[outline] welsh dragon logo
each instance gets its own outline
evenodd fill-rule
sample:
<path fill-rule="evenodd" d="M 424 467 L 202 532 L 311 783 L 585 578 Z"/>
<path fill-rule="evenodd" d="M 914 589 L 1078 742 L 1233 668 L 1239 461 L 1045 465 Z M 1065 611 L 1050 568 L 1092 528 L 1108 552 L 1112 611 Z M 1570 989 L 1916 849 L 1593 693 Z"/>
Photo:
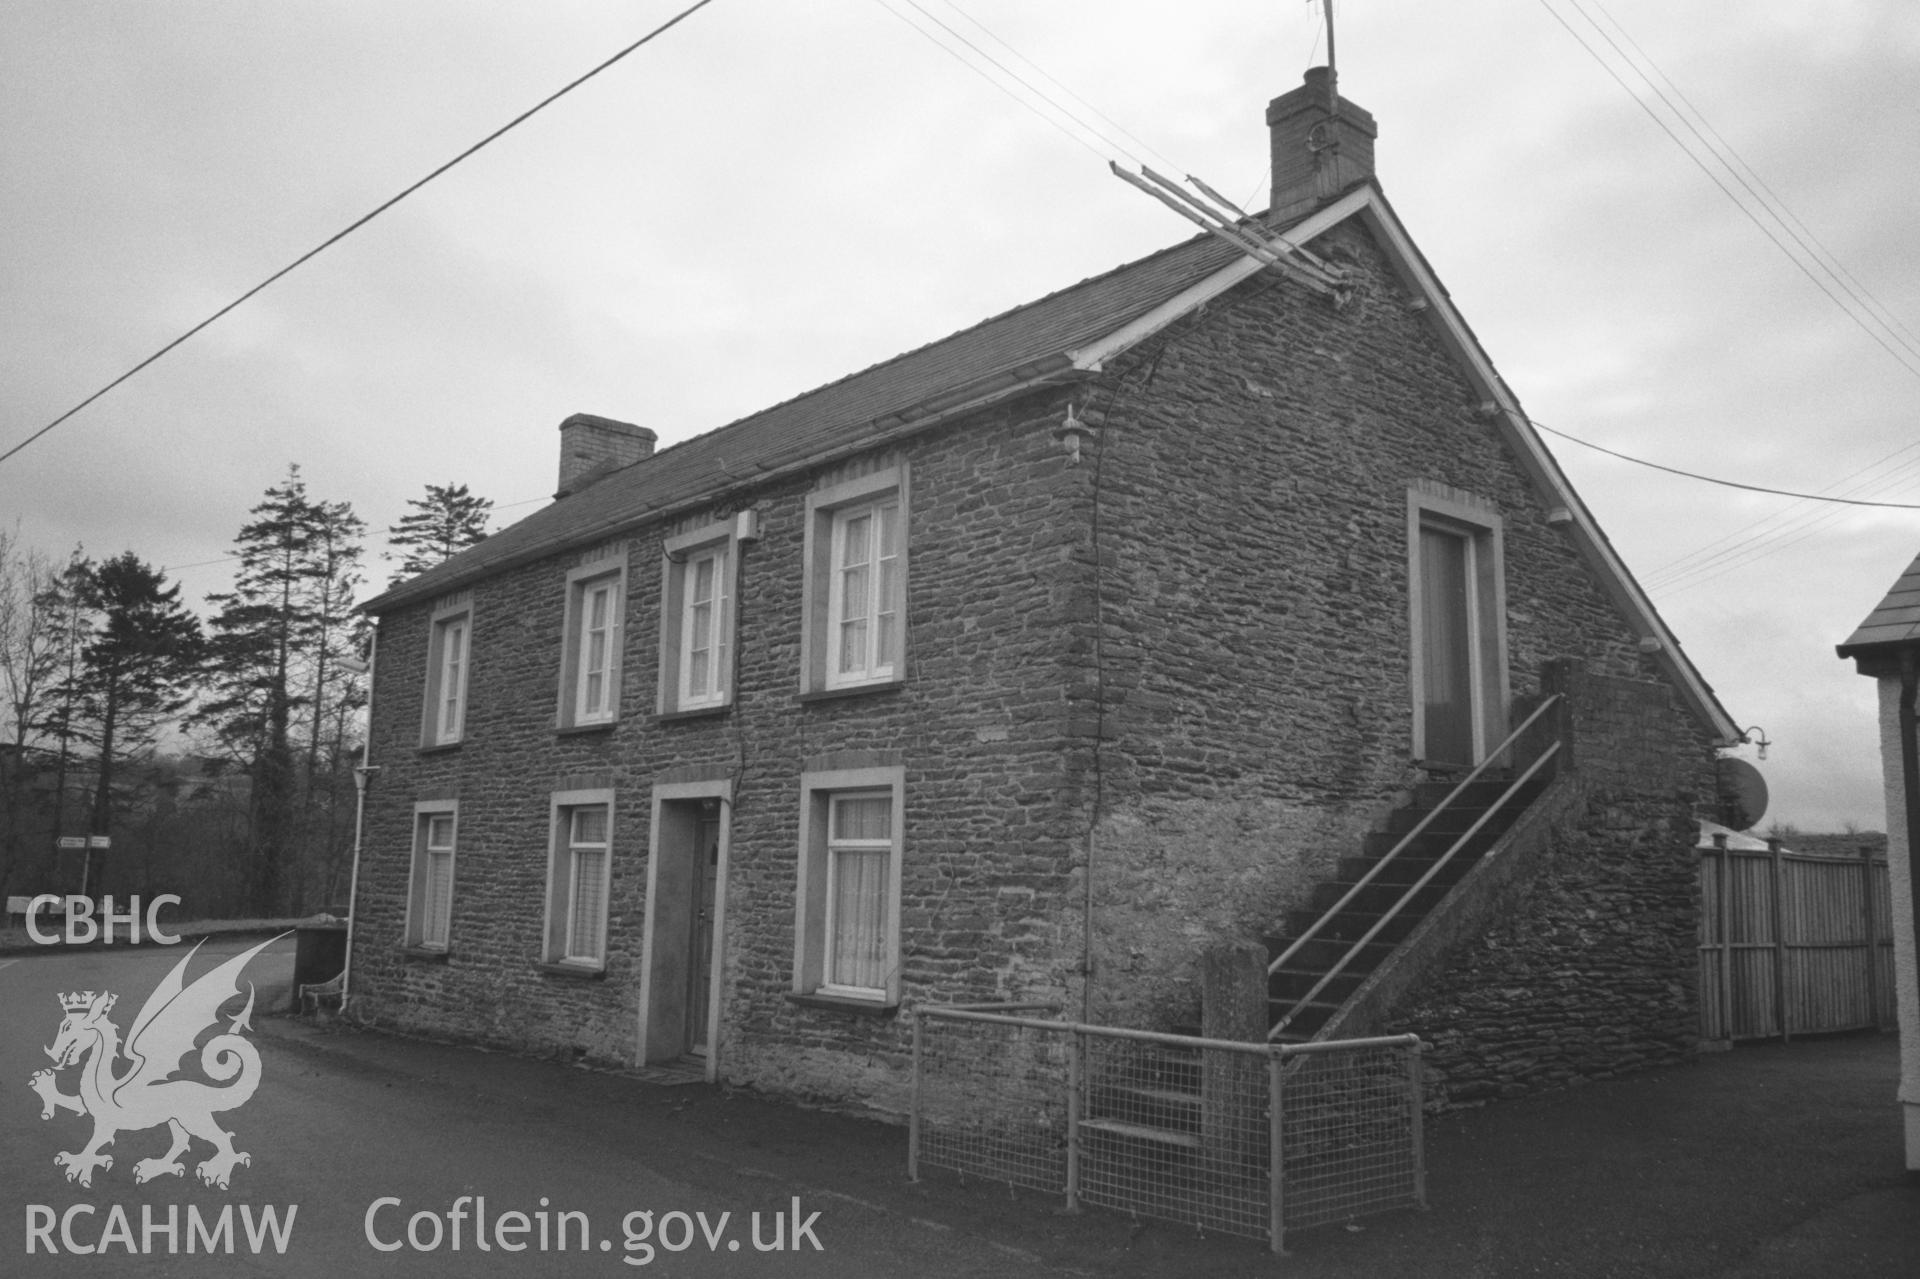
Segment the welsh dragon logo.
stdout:
<path fill-rule="evenodd" d="M 199 1050 L 200 1069 L 220 1086 L 174 1076 L 204 1030 L 221 1020 L 220 1007 L 239 995 L 238 976 L 246 964 L 277 937 L 253 947 L 186 984 L 183 977 L 200 944 L 180 960 L 147 998 L 122 1045 L 118 1028 L 108 1018 L 118 997 L 108 992 L 73 992 L 59 997 L 65 1014 L 52 1046 L 44 1050 L 56 1065 L 34 1072 L 29 1085 L 43 1100 L 43 1121 L 62 1109 L 93 1117 L 93 1137 L 82 1150 L 57 1154 L 54 1161 L 69 1180 L 90 1188 L 95 1169 L 112 1169 L 113 1157 L 102 1152 L 120 1133 L 167 1125 L 172 1145 L 161 1157 L 141 1159 L 134 1166 L 135 1183 L 185 1172 L 181 1159 L 195 1137 L 213 1145 L 215 1154 L 197 1165 L 196 1174 L 203 1183 L 226 1190 L 236 1165 L 251 1164 L 250 1154 L 234 1149 L 233 1136 L 214 1121 L 214 1114 L 235 1109 L 251 1099 L 262 1075 L 258 1051 L 241 1033 L 249 1030 L 255 995 L 249 982 L 245 1008 L 230 1018 L 229 1029 L 210 1038 Z M 55 1072 L 80 1064 L 79 1091 L 73 1095 L 58 1091 Z M 126 1069 L 115 1070 L 123 1056 Z"/>

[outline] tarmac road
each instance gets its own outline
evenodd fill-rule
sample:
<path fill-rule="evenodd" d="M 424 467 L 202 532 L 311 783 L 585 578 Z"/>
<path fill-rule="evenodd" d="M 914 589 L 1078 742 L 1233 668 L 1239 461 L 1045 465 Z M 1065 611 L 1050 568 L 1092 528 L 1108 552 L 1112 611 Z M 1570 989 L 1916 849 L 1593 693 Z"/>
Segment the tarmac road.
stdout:
<path fill-rule="evenodd" d="M 29 1083 L 61 1021 L 60 991 L 112 990 L 120 999 L 108 1018 L 127 1033 L 147 993 L 186 951 L 182 948 L 0 957 L 0 1142 L 8 1154 L 0 1178 L 0 1272 L 9 1275 L 614 1275 L 649 1271 L 679 1275 L 830 1275 L 1003 1276 L 1033 1269 L 999 1246 L 912 1221 L 823 1184 L 753 1166 L 751 1144 L 715 1151 L 675 1121 L 675 1104 L 689 1093 L 541 1062 L 356 1034 L 324 1036 L 293 1022 L 256 1019 L 262 1081 L 251 1101 L 217 1117 L 251 1156 L 224 1191 L 198 1183 L 190 1170 L 211 1149 L 195 1143 L 185 1175 L 135 1184 L 134 1163 L 165 1150 L 165 1128 L 122 1133 L 89 1188 L 67 1182 L 53 1157 L 86 1141 L 91 1122 L 62 1111 L 46 1122 Z M 291 974 L 291 943 L 278 942 L 253 962 L 248 974 L 269 992 L 286 990 Z M 251 943 L 209 942 L 191 965 L 194 976 Z M 77 1092 L 77 1067 L 59 1073 L 61 1092 Z M 218 1220 L 232 1208 L 231 1254 Z"/>
<path fill-rule="evenodd" d="M 1903 1279 L 1920 1273 L 1920 1182 L 1901 1171 L 1895 1038 L 1870 1034 L 1749 1047 L 1665 1069 L 1436 1119 L 1428 1128 L 1430 1210 L 1397 1212 L 1290 1235 L 1288 1257 L 1270 1258 L 1257 1243 L 1096 1211 L 1062 1215 L 1057 1198 L 938 1176 L 907 1183 L 903 1129 L 705 1087 L 664 1087 L 545 1061 L 268 1017 L 255 1021 L 263 1068 L 258 1094 L 220 1119 L 252 1157 L 223 1193 L 182 1176 L 134 1185 L 132 1164 L 163 1149 L 162 1129 L 125 1133 L 90 1190 L 66 1183 L 52 1157 L 85 1141 L 86 1123 L 69 1113 L 44 1122 L 27 1081 L 59 1024 L 58 990 L 111 989 L 123 997 L 112 1018 L 122 1029 L 177 952 L 146 950 L 0 958 L 0 1222 L 0 1274 L 701 1275 L 1113 1276 L 1490 1277 L 1545 1275 L 1749 1279 Z M 100 1246 L 113 1204 L 124 1208 L 137 1250 L 143 1213 L 235 1210 L 233 1254 L 203 1254 L 167 1253 L 164 1232 L 143 1257 L 115 1241 L 106 1253 L 69 1257 L 58 1223 L 28 1244 L 34 1204 L 72 1218 L 75 1244 Z M 240 1210 L 297 1207 L 284 1250 L 252 1254 Z M 253 965 L 265 999 L 288 983 L 291 948 L 281 942 Z M 589 1249 L 570 1217 L 567 1252 L 553 1248 L 560 1211 L 586 1215 Z M 651 1211 L 650 1230 L 630 1242 L 622 1226 L 630 1213 Z M 781 1251 L 754 1249 L 754 1212 L 767 1245 L 780 1218 Z M 475 1250 L 474 1219 L 484 1215 L 494 1249 Z M 209 942 L 200 959 L 239 952 L 247 943 Z M 548 1213 L 549 1249 L 538 1250 L 540 1212 Z M 450 1249 L 457 1215 L 462 1249 Z"/>

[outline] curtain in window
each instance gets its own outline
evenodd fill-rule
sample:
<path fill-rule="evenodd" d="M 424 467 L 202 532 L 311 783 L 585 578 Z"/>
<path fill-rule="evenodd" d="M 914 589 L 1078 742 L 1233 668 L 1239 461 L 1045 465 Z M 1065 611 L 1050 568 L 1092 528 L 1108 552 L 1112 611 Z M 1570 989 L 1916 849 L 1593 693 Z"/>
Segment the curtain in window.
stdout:
<path fill-rule="evenodd" d="M 837 797 L 832 806 L 830 840 L 832 847 L 832 930 L 826 980 L 834 985 L 865 989 L 884 989 L 887 979 L 886 905 L 888 901 L 892 830 L 892 799 L 888 795 Z"/>
<path fill-rule="evenodd" d="M 863 672 L 868 668 L 868 635 L 870 608 L 868 596 L 871 559 L 871 513 L 863 513 L 844 521 L 839 571 L 840 597 L 840 674 Z"/>
<path fill-rule="evenodd" d="M 572 894 L 568 958 L 599 961 L 603 956 L 606 907 L 605 881 L 606 851 L 581 849 L 575 851 L 572 878 Z"/>
<path fill-rule="evenodd" d="M 614 590 L 611 584 L 588 588 L 585 599 L 580 667 L 581 692 L 579 713 L 582 717 L 603 715 L 610 706 L 608 683 L 611 621 Z"/>
<path fill-rule="evenodd" d="M 836 985 L 872 989 L 884 988 L 886 977 L 885 908 L 889 854 L 883 851 L 841 850 L 835 853 L 835 924 L 828 980 Z"/>
<path fill-rule="evenodd" d="M 721 554 L 707 554 L 688 564 L 685 648 L 687 665 L 684 696 L 690 699 L 704 699 L 718 694 L 725 660 L 722 584 L 723 560 Z"/>
<path fill-rule="evenodd" d="M 452 856 L 451 851 L 431 850 L 427 855 L 425 917 L 421 940 L 425 946 L 446 947 L 449 939 Z"/>
<path fill-rule="evenodd" d="M 442 640 L 442 665 L 440 689 L 442 712 L 438 737 L 443 741 L 457 736 L 461 727 L 461 682 L 466 650 L 467 624 L 464 620 L 445 623 Z"/>
<path fill-rule="evenodd" d="M 879 523 L 878 569 L 879 575 L 875 615 L 875 642 L 874 665 L 877 669 L 892 667 L 895 661 L 897 631 L 899 583 L 899 505 L 891 504 L 879 508 L 876 513 Z"/>
<path fill-rule="evenodd" d="M 605 924 L 607 908 L 606 890 L 608 813 L 604 805 L 571 810 L 570 839 L 572 853 L 567 958 L 599 961 L 604 957 Z"/>

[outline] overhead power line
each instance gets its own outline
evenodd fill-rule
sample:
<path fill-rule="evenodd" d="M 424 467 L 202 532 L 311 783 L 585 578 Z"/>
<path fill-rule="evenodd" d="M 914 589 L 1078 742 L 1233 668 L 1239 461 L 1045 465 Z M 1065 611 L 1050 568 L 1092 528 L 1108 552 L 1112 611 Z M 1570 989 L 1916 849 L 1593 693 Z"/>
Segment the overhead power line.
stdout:
<path fill-rule="evenodd" d="M 1915 377 L 1920 377 L 1920 348 L 1874 310 L 1887 311 L 1876 299 L 1871 299 L 1844 268 L 1837 270 L 1813 250 L 1782 214 L 1741 175 L 1746 162 L 1723 155 L 1591 15 L 1578 0 L 1566 0 L 1650 90 L 1700 146 L 1692 146 L 1648 100 L 1642 97 L 1616 68 L 1547 0 L 1539 0 L 1540 4 L 1756 228 L 1771 241 L 1798 270 L 1872 340 Z M 1752 198 L 1744 201 L 1716 168 L 1716 164 Z M 1624 37 L 1626 29 L 1608 15 Z"/>
<path fill-rule="evenodd" d="M 1122 135 L 1172 167 L 1179 167 L 1176 163 L 1152 145 L 1050 73 L 988 27 L 953 0 L 943 0 L 947 6 L 1017 59 Z"/>
<path fill-rule="evenodd" d="M 523 112 L 359 218 L 201 320 L 0 455 L 1 464 L 215 322 L 319 254 L 328 249 L 566 95 L 674 27 L 714 0 L 697 0 L 693 4 Z"/>
<path fill-rule="evenodd" d="M 1633 56 L 1646 65 L 1686 108 L 1686 113 L 1674 108 L 1676 117 L 1687 123 L 1689 114 L 1706 131 L 1701 140 L 1719 155 L 1740 182 L 1776 215 L 1790 235 L 1849 293 L 1869 308 L 1875 319 L 1884 324 L 1905 348 L 1920 354 L 1920 335 L 1877 297 L 1869 287 L 1854 274 L 1720 132 L 1692 100 L 1639 43 L 1602 0 L 1589 0 L 1633 50 Z"/>
<path fill-rule="evenodd" d="M 1802 492 L 1746 483 L 1685 470 L 1617 451 L 1556 429 L 1529 418 L 1529 422 L 1537 429 L 1593 450 L 1637 465 L 1694 480 L 1735 489 L 1802 500 L 1863 507 L 1920 510 L 1920 503 L 1885 502 Z"/>
<path fill-rule="evenodd" d="M 1781 509 L 1740 526 L 1707 543 L 1656 567 L 1644 580 L 1651 589 L 1686 589 L 1700 585 L 1747 563 L 1778 553 L 1832 526 L 1850 514 L 1845 506 L 1818 501 L 1794 500 Z M 1887 494 L 1912 483 L 1920 466 L 1920 442 L 1897 449 L 1872 464 L 1820 489 L 1820 497 L 1840 496 L 1847 497 Z M 1906 459 L 1877 475 L 1871 474 L 1904 455 Z"/>
<path fill-rule="evenodd" d="M 1032 99 L 1024 97 L 926 28 L 914 22 L 887 0 L 875 1 L 900 21 L 1068 138 L 1100 159 L 1111 160 L 1113 151 L 1137 159 L 1129 150 L 1080 117 L 948 24 L 913 0 L 904 0 L 909 6 L 1007 77 L 1022 86 L 1031 94 L 1082 131 L 1100 140 L 1111 152 L 1104 152 L 1058 119 L 1039 108 Z"/>

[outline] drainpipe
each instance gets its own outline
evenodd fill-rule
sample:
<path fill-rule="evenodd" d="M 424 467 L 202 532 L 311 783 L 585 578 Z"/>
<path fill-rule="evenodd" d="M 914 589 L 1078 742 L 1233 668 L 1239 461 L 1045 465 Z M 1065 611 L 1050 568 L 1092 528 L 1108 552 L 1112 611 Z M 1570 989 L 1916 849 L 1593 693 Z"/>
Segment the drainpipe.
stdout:
<path fill-rule="evenodd" d="M 1920 699 L 1920 675 L 1916 669 L 1916 650 L 1910 646 L 1901 652 L 1901 686 L 1898 707 L 1898 718 L 1904 798 L 1910 905 L 1913 917 L 1910 922 L 1916 941 L 1916 946 L 1920 946 L 1920 732 L 1917 728 L 1916 702 Z"/>
<path fill-rule="evenodd" d="M 345 960 L 341 977 L 340 1015 L 344 1018 L 348 1008 L 352 960 L 357 922 L 357 889 L 362 849 L 366 792 L 370 774 L 379 770 L 369 762 L 372 737 L 374 672 L 377 655 L 377 630 L 370 636 L 366 666 L 367 684 L 366 731 L 363 741 L 361 764 L 354 769 L 356 792 L 356 809 L 353 850 L 350 877 L 348 923 Z"/>

